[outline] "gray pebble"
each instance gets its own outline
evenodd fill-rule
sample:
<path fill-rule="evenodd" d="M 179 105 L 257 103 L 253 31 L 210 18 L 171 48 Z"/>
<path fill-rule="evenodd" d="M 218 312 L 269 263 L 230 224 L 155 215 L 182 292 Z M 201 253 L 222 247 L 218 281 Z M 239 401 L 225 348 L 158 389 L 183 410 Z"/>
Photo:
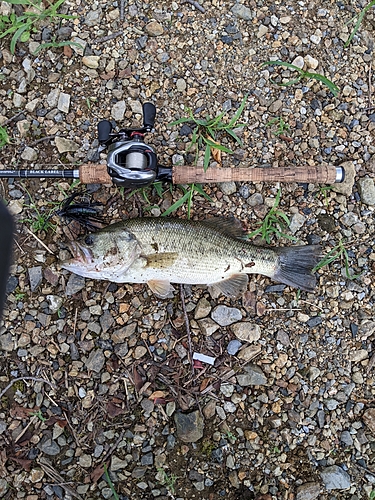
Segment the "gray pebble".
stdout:
<path fill-rule="evenodd" d="M 111 113 L 113 120 L 117 121 L 121 121 L 124 119 L 124 115 L 126 110 L 126 104 L 124 100 L 121 100 L 116 103 L 112 106 Z"/>
<path fill-rule="evenodd" d="M 174 414 L 174 418 L 176 426 L 176 432 L 178 437 L 183 441 L 189 443 L 193 443 L 197 441 L 202 438 L 204 430 L 204 422 L 203 418 L 198 410 L 185 414 L 180 412 Z"/>
<path fill-rule="evenodd" d="M 21 158 L 27 161 L 31 161 L 30 162 L 34 161 L 38 158 L 38 154 L 36 150 L 30 147 L 25 147 L 24 151 L 21 154 Z"/>
<path fill-rule="evenodd" d="M 358 183 L 359 192 L 361 197 L 361 201 L 366 204 L 369 205 L 375 205 L 375 187 L 373 178 L 365 177 L 359 180 Z"/>
<path fill-rule="evenodd" d="M 237 375 L 237 381 L 240 386 L 244 387 L 254 385 L 264 385 L 267 383 L 267 379 L 262 370 L 259 366 L 252 364 L 248 364 L 245 368 L 245 374 L 241 374 Z"/>
<path fill-rule="evenodd" d="M 9 484 L 7 483 L 6 479 L 2 478 L 0 478 L 0 497 L 3 498 L 4 498 L 9 488 Z"/>
<path fill-rule="evenodd" d="M 36 266 L 34 267 L 28 269 L 28 270 L 30 285 L 31 292 L 34 292 L 38 287 L 41 283 L 43 278 L 42 270 L 42 266 Z"/>
<path fill-rule="evenodd" d="M 102 16 L 102 10 L 103 9 L 99 8 L 98 9 L 89 11 L 85 18 L 84 22 L 87 26 L 92 27 L 96 26 L 99 22 Z"/>
<path fill-rule="evenodd" d="M 349 431 L 346 430 L 341 433 L 340 440 L 345 446 L 352 446 L 353 444 L 353 440 L 351 435 Z"/>
<path fill-rule="evenodd" d="M 253 16 L 251 9 L 240 3 L 236 3 L 232 8 L 231 10 L 233 14 L 237 17 L 238 17 L 247 21 L 251 20 Z"/>
<path fill-rule="evenodd" d="M 154 459 L 152 451 L 151 453 L 144 454 L 141 459 L 141 464 L 144 465 L 153 465 Z"/>
<path fill-rule="evenodd" d="M 66 286 L 65 295 L 68 296 L 74 295 L 84 288 L 85 286 L 85 278 L 84 278 L 73 273 L 72 273 L 69 278 L 68 282 Z"/>
<path fill-rule="evenodd" d="M 91 352 L 85 364 L 88 370 L 93 371 L 97 373 L 99 373 L 103 367 L 105 362 L 105 357 L 103 352 L 100 348 L 96 350 L 92 351 Z"/>
<path fill-rule="evenodd" d="M 327 490 L 333 490 L 340 489 L 338 490 L 346 489 L 350 488 L 351 484 L 351 480 L 349 474 L 340 467 L 336 465 L 332 465 L 334 466 L 326 467 L 320 474 L 322 479 Z"/>
<path fill-rule="evenodd" d="M 301 485 L 297 487 L 296 498 L 296 500 L 314 500 L 319 497 L 320 493 L 320 484 L 317 482 L 309 482 Z"/>
<path fill-rule="evenodd" d="M 221 326 L 227 326 L 231 324 L 241 320 L 242 316 L 241 311 L 235 308 L 231 308 L 223 305 L 218 305 L 213 311 L 211 316 L 213 320 Z"/>
<path fill-rule="evenodd" d="M 229 196 L 235 193 L 237 190 L 235 182 L 231 181 L 229 182 L 224 182 L 219 184 L 220 186 L 221 191 L 226 195 Z"/>
<path fill-rule="evenodd" d="M 58 444 L 54 441 L 52 439 L 48 439 L 42 443 L 38 446 L 41 451 L 42 452 L 48 455 L 54 456 L 60 453 L 60 448 Z"/>
<path fill-rule="evenodd" d="M 227 350 L 228 354 L 233 356 L 236 355 L 239 350 L 242 346 L 242 343 L 239 341 L 235 339 L 236 340 L 232 340 L 228 343 Z"/>
<path fill-rule="evenodd" d="M 255 193 L 249 197 L 247 203 L 251 206 L 253 206 L 262 205 L 264 201 L 263 196 L 259 193 Z"/>
<path fill-rule="evenodd" d="M 59 96 L 58 100 L 57 109 L 66 114 L 69 113 L 70 103 L 71 96 L 69 94 L 61 92 Z"/>

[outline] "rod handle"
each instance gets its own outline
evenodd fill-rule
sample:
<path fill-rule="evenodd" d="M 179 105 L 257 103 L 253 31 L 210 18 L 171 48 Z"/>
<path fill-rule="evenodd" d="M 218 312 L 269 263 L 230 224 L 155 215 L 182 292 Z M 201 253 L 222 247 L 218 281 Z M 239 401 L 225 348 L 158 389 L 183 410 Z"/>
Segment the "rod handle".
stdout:
<path fill-rule="evenodd" d="M 201 168 L 189 166 L 173 166 L 173 184 L 179 184 L 204 183 L 217 183 L 233 181 L 252 182 L 284 182 L 288 183 L 295 182 L 327 184 L 332 184 L 343 181 L 345 172 L 343 168 L 330 165 L 323 165 L 319 166 L 309 166 L 288 168 L 280 167 L 260 168 L 262 167 L 248 168 L 208 168 L 206 172 Z"/>
<path fill-rule="evenodd" d="M 84 164 L 79 167 L 79 177 L 81 182 L 85 184 L 112 184 L 112 180 L 107 171 L 107 166 L 102 164 L 96 164 L 93 163 L 89 164 Z"/>

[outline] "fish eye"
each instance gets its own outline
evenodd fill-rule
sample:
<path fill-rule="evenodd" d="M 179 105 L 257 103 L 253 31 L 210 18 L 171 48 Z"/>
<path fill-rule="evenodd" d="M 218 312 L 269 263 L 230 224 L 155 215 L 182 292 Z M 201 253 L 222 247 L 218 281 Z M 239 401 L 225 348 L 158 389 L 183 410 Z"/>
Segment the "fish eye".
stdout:
<path fill-rule="evenodd" d="M 94 243 L 94 239 L 92 235 L 87 235 L 89 236 L 86 236 L 84 241 L 87 246 L 92 246 Z"/>

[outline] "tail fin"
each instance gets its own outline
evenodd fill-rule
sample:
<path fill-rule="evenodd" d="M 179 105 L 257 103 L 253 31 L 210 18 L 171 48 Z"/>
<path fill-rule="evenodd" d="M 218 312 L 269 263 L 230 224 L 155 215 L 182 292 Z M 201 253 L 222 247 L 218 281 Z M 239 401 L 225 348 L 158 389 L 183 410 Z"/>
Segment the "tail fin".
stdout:
<path fill-rule="evenodd" d="M 305 246 L 286 247 L 274 249 L 279 256 L 278 263 L 278 267 L 273 278 L 275 280 L 306 291 L 313 291 L 316 285 L 316 279 L 312 273 L 313 270 L 319 261 L 320 255 L 320 246 L 316 245 L 303 245 Z"/>

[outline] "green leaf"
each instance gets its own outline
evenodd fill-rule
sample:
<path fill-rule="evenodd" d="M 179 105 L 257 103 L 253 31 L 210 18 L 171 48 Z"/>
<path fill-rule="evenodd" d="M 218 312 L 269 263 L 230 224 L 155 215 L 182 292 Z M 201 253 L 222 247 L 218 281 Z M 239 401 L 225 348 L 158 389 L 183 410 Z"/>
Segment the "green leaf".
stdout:
<path fill-rule="evenodd" d="M 308 73 L 307 71 L 305 76 L 322 82 L 326 85 L 335 97 L 339 94 L 339 89 L 334 83 L 324 76 L 318 73 Z"/>
<path fill-rule="evenodd" d="M 245 107 L 247 101 L 248 95 L 249 94 L 246 94 L 243 99 L 240 106 L 235 114 L 229 123 L 229 127 L 233 127 L 234 126 L 241 115 Z"/>
<path fill-rule="evenodd" d="M 25 31 L 20 37 L 20 41 L 23 42 L 23 43 L 28 41 L 30 37 L 30 31 Z"/>
<path fill-rule="evenodd" d="M 179 119 L 169 123 L 167 126 L 171 127 L 172 126 L 178 125 L 182 123 L 191 122 L 191 118 L 189 117 L 183 117 Z"/>
<path fill-rule="evenodd" d="M 167 209 L 160 215 L 165 216 L 166 216 L 173 212 L 179 208 L 186 202 L 190 195 L 190 190 L 187 190 L 184 195 Z"/>
<path fill-rule="evenodd" d="M 211 155 L 211 149 L 209 144 L 206 144 L 205 152 L 204 157 L 204 171 L 206 172 L 209 166 L 210 159 Z"/>
<path fill-rule="evenodd" d="M 242 146 L 243 144 L 241 140 L 235 133 L 233 130 L 228 129 L 228 130 L 225 131 L 238 143 L 238 144 Z"/>
<path fill-rule="evenodd" d="M 274 61 L 269 61 L 262 63 L 261 67 L 269 66 L 270 65 L 283 66 L 296 71 L 301 74 L 305 73 L 298 67 L 290 63 L 278 60 Z"/>
<path fill-rule="evenodd" d="M 220 144 L 213 141 L 206 137 L 203 137 L 203 140 L 206 144 L 207 145 L 218 150 L 232 154 L 233 152 L 228 148 Z"/>
<path fill-rule="evenodd" d="M 13 36 L 11 40 L 10 46 L 10 50 L 12 54 L 14 54 L 16 45 L 18 40 L 19 40 L 24 32 L 28 30 L 29 26 L 29 24 L 26 24 L 17 29 Z"/>
<path fill-rule="evenodd" d="M 196 192 L 203 196 L 207 201 L 213 202 L 213 201 L 210 197 L 203 189 L 201 184 L 194 184 L 194 188 Z"/>

